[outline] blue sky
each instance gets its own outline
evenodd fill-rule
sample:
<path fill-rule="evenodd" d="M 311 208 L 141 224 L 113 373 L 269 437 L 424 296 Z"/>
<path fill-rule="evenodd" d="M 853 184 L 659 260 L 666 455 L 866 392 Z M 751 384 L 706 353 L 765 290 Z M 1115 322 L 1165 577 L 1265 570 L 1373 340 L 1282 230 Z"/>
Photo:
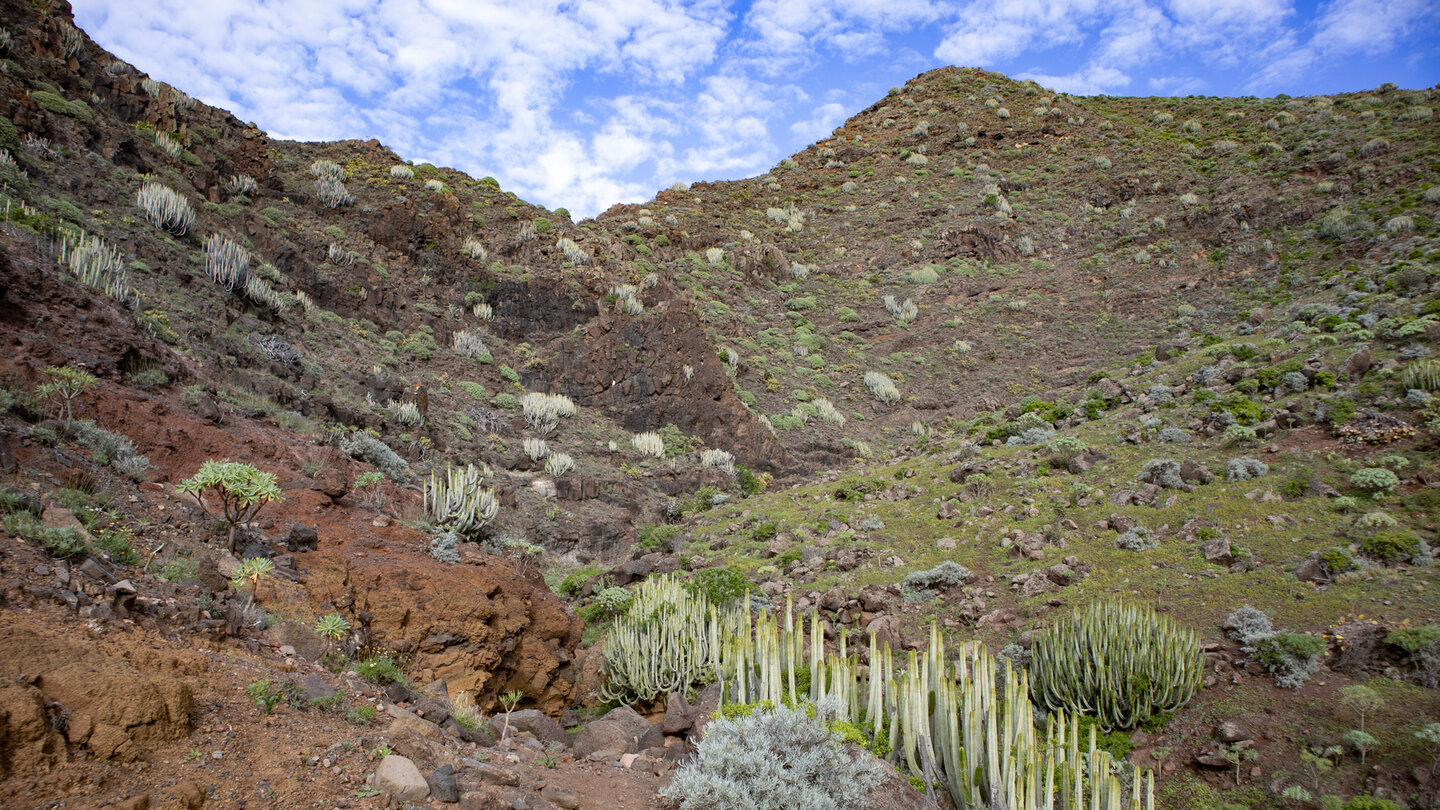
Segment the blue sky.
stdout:
<path fill-rule="evenodd" d="M 689 0 L 146 0 L 72 0 L 77 24 L 103 46 L 150 74 L 281 137 L 300 140 L 379 139 L 405 157 L 491 177 L 529 201 L 589 217 L 616 203 L 642 201 L 677 181 L 733 179 L 762 173 L 918 73 L 945 65 L 977 66 L 1036 81 L 1062 93 L 1124 95 L 1301 95 L 1370 89 L 1387 80 L 1412 89 L 1440 81 L 1440 26 L 1430 0 L 1054 0 Z"/>

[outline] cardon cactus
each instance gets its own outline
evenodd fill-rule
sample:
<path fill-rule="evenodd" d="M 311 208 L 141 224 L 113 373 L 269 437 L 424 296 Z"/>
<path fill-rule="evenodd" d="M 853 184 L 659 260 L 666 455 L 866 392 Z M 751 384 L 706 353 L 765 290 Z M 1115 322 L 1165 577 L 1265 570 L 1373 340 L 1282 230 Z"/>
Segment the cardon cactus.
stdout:
<path fill-rule="evenodd" d="M 618 617 L 609 634 L 605 648 L 607 682 L 600 692 L 604 700 L 649 701 L 662 694 L 682 691 L 703 681 L 706 672 L 712 671 L 711 648 L 716 641 L 720 619 L 713 605 L 702 597 L 693 596 L 673 575 L 649 578 L 636 590 L 624 614 Z"/>
<path fill-rule="evenodd" d="M 1101 726 L 1112 729 L 1131 729 L 1156 713 L 1176 710 L 1188 702 L 1200 685 L 1204 660 L 1197 635 L 1146 607 L 1101 601 L 1082 611 L 1077 609 L 1070 620 L 1060 622 L 1035 639 L 1030 669 L 1032 697 L 1038 704 L 1094 716 Z"/>
<path fill-rule="evenodd" d="M 425 484 L 423 493 L 425 509 L 433 523 L 445 530 L 463 536 L 472 536 L 495 518 L 500 505 L 492 488 L 481 488 L 481 482 L 488 472 L 488 467 L 482 469 L 468 464 L 464 467 L 447 467 L 445 473 L 434 472 Z"/>

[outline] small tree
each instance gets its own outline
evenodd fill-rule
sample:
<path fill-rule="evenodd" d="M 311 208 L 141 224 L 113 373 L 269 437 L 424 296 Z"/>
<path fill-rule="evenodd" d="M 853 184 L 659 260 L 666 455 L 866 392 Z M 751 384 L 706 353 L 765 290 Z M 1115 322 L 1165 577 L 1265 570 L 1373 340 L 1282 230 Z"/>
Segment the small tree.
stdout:
<path fill-rule="evenodd" d="M 1363 685 L 1354 685 L 1341 688 L 1341 706 L 1357 713 L 1360 723 L 1359 731 L 1364 732 L 1366 715 L 1380 708 L 1384 702 L 1383 698 L 1371 688 Z"/>
<path fill-rule="evenodd" d="M 1431 722 L 1421 729 L 1414 732 L 1414 736 L 1426 744 L 1429 751 L 1435 758 L 1431 768 L 1432 775 L 1440 766 L 1440 722 Z"/>
<path fill-rule="evenodd" d="M 1362 766 L 1365 762 L 1368 751 L 1374 747 L 1378 741 L 1374 736 L 1356 728 L 1344 733 L 1341 738 L 1344 743 L 1351 746 L 1361 754 Z"/>
<path fill-rule="evenodd" d="M 267 503 L 284 501 L 275 474 L 262 472 L 252 465 L 237 462 L 206 460 L 195 476 L 180 483 L 178 487 L 180 491 L 190 494 L 207 514 L 228 524 L 227 548 L 233 552 L 235 548 L 235 533 L 238 525 L 250 521 Z M 213 513 L 203 497 L 206 490 L 213 490 L 213 496 L 221 502 L 221 514 Z"/>
<path fill-rule="evenodd" d="M 85 371 L 68 367 L 59 367 L 51 366 L 44 369 L 44 373 L 52 378 L 51 382 L 41 384 L 36 390 L 37 395 L 44 398 L 60 400 L 67 432 L 73 420 L 73 403 L 83 392 L 98 380 L 95 376 Z"/>
<path fill-rule="evenodd" d="M 523 692 L 519 690 L 511 690 L 499 696 L 499 699 L 505 711 L 505 717 L 501 735 L 501 741 L 508 737 L 510 716 L 523 697 Z"/>
<path fill-rule="evenodd" d="M 1230 746 L 1218 752 L 1221 757 L 1235 766 L 1235 778 L 1237 788 L 1240 783 L 1242 763 L 1251 762 L 1258 760 L 1258 752 L 1253 748 L 1241 748 L 1237 746 Z"/>

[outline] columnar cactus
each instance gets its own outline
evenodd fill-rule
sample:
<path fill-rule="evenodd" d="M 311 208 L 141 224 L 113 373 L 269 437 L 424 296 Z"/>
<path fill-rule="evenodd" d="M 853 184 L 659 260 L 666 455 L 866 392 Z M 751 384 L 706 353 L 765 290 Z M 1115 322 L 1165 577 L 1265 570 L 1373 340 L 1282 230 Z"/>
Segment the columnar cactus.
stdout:
<path fill-rule="evenodd" d="M 461 535 L 472 536 L 495 518 L 499 508 L 499 503 L 492 488 L 480 487 L 487 470 L 468 464 L 462 468 L 447 466 L 445 473 L 433 472 L 424 486 L 424 506 L 432 522 L 446 531 Z"/>
<path fill-rule="evenodd" d="M 1104 728 L 1131 729 L 1155 713 L 1177 710 L 1189 700 L 1200 685 L 1204 659 L 1197 636 L 1149 608 L 1115 602 L 1099 602 L 1082 611 L 1077 609 L 1070 620 L 1060 622 L 1036 638 L 1030 667 L 1032 699 L 1038 704 L 1093 716 Z"/>

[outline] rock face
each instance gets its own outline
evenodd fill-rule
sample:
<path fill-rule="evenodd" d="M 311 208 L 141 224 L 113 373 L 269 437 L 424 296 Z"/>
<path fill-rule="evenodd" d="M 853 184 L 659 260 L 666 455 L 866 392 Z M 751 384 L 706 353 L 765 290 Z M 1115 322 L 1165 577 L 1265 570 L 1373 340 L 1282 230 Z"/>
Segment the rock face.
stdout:
<path fill-rule="evenodd" d="M 618 409 L 624 426 L 634 432 L 673 422 L 684 433 L 701 437 L 710 445 L 731 447 L 738 460 L 755 469 L 779 473 L 795 466 L 784 446 L 745 408 L 691 307 L 662 279 L 653 299 L 668 300 L 668 306 L 641 319 L 619 316 L 603 308 L 581 334 L 567 336 L 561 349 L 548 359 L 543 381 L 522 379 L 530 390 L 543 390 L 545 381 L 587 407 Z M 554 299 L 536 301 L 538 319 L 552 318 L 562 291 L 557 290 Z M 681 371 L 683 365 L 690 366 L 694 374 L 688 379 Z M 506 307 L 524 319 L 525 312 Z M 642 353 L 630 350 L 636 346 L 646 347 Z M 523 332 L 514 339 L 528 339 Z"/>
<path fill-rule="evenodd" d="M 46 711 L 44 694 L 32 686 L 12 683 L 0 683 L 0 778 L 7 778 L 13 773 L 43 772 L 69 759 L 64 740 L 54 728 Z"/>
<path fill-rule="evenodd" d="M 195 705 L 191 684 L 180 676 L 140 672 L 124 661 L 79 645 L 70 644 L 26 627 L 7 627 L 0 631 L 0 680 L 7 683 L 20 673 L 14 668 L 24 666 L 29 684 L 8 685 L 0 695 L 0 730 L 6 731 L 0 742 L 0 768 L 44 770 L 66 759 L 65 744 L 88 747 L 96 758 L 128 762 L 141 758 L 147 745 L 181 738 L 189 733 Z M 66 714 L 63 740 L 54 732 L 47 707 L 54 707 Z M 39 715 L 35 709 L 35 700 L 41 701 Z M 184 670 L 177 660 L 173 668 Z"/>
<path fill-rule="evenodd" d="M 581 621 L 566 614 L 564 604 L 537 578 L 527 579 L 505 562 L 490 559 L 479 565 L 447 565 L 405 548 L 425 541 L 420 535 L 399 525 L 365 528 L 380 540 L 372 545 L 363 537 L 328 543 L 307 556 L 309 598 L 317 613 L 330 612 L 340 605 L 377 648 L 409 656 L 408 673 L 415 682 L 425 683 L 443 679 L 453 693 L 469 692 L 483 711 L 498 707 L 498 695 L 516 689 L 543 712 L 556 713 L 572 698 L 575 686 L 568 668 L 580 639 Z M 350 552 L 349 544 L 357 541 L 372 547 L 363 558 Z"/>

